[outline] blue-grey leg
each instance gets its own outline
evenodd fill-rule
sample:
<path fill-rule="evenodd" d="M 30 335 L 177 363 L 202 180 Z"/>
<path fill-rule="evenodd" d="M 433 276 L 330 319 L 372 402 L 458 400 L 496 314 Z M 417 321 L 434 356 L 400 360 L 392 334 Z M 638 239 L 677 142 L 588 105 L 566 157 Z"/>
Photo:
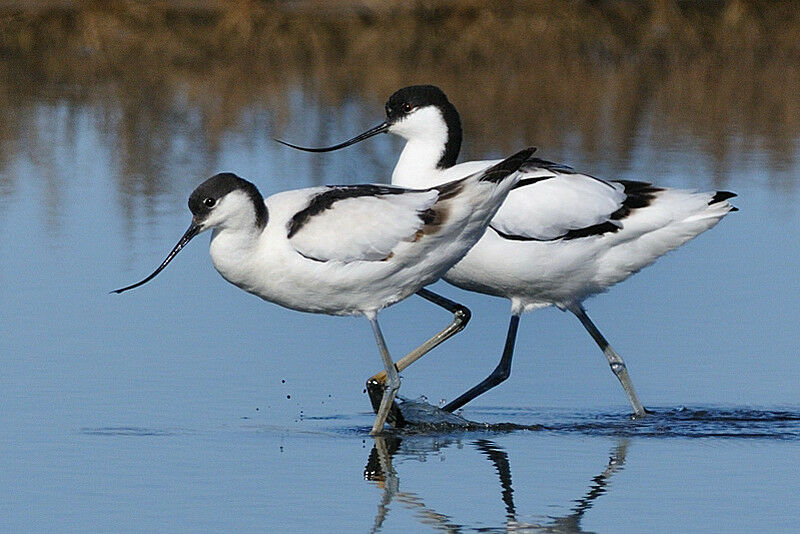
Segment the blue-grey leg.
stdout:
<path fill-rule="evenodd" d="M 582 305 L 578 304 L 567 307 L 576 316 L 598 345 L 606 357 L 613 373 L 617 377 L 623 388 L 634 411 L 634 416 L 639 417 L 645 416 L 647 412 L 639 400 L 623 360 L 610 345 L 594 324 L 589 318 L 585 310 Z"/>
<path fill-rule="evenodd" d="M 373 331 L 384 365 L 387 378 L 385 384 L 381 401 L 373 427 L 370 433 L 372 435 L 382 432 L 383 428 L 396 393 L 400 386 L 400 379 L 397 371 L 388 351 L 375 314 L 368 314 L 367 317 L 371 324 Z"/>
<path fill-rule="evenodd" d="M 453 313 L 453 322 L 408 354 L 401 358 L 395 363 L 395 368 L 399 373 L 437 346 L 464 329 L 471 317 L 471 311 L 464 306 L 424 288 L 417 291 L 417 295 Z M 384 370 L 368 379 L 366 386 L 373 408 L 377 413 L 383 396 L 385 380 L 387 375 Z M 397 404 L 393 402 L 387 420 L 392 426 L 400 428 L 405 424 L 402 414 Z"/>
<path fill-rule="evenodd" d="M 500 362 L 492 373 L 484 380 L 454 400 L 444 406 L 442 409 L 449 412 L 452 412 L 460 408 L 472 400 L 498 385 L 504 381 L 510 376 L 512 360 L 518 326 L 520 318 L 519 314 L 512 314 L 503 353 Z"/>

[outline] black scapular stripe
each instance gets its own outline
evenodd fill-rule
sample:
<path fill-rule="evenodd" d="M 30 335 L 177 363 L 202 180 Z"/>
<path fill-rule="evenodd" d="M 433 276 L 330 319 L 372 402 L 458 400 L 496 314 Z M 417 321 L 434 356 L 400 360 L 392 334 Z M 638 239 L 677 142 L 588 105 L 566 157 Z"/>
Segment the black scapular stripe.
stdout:
<path fill-rule="evenodd" d="M 318 194 L 311 199 L 308 206 L 294 215 L 289 225 L 288 238 L 292 237 L 314 216 L 321 213 L 330 208 L 336 202 L 344 199 L 371 196 L 401 194 L 407 191 L 406 189 L 389 186 L 373 184 L 367 184 L 363 185 L 341 186 L 333 186 L 326 190 Z"/>

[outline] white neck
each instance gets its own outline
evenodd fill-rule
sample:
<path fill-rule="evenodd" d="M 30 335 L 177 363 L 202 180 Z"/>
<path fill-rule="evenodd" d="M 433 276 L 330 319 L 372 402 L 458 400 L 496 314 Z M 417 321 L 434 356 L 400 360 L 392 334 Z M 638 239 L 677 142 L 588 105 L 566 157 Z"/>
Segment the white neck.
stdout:
<path fill-rule="evenodd" d="M 218 205 L 208 217 L 207 222 L 213 229 L 210 247 L 210 254 L 215 267 L 225 279 L 238 286 L 244 288 L 247 284 L 247 277 L 253 274 L 249 270 L 254 250 L 262 233 L 262 229 L 256 225 L 256 215 L 252 200 L 244 193 L 240 191 L 234 191 L 221 199 Z"/>
<path fill-rule="evenodd" d="M 252 259 L 261 233 L 254 226 L 252 231 L 239 231 L 221 228 L 215 228 L 212 233 L 209 252 L 215 269 L 227 280 L 231 283 L 248 291 L 253 283 Z"/>
<path fill-rule="evenodd" d="M 428 106 L 417 110 L 401 121 L 393 125 L 389 131 L 406 139 L 407 141 L 392 175 L 392 184 L 415 188 L 422 188 L 436 185 L 435 176 L 439 171 L 436 166 L 444 154 L 446 144 L 448 140 L 448 129 L 440 111 L 436 107 Z"/>
<path fill-rule="evenodd" d="M 437 145 L 428 141 L 411 140 L 406 143 L 392 174 L 392 184 L 405 187 L 422 189 L 439 184 L 439 175 L 442 171 L 436 167 L 443 153 L 443 145 Z"/>

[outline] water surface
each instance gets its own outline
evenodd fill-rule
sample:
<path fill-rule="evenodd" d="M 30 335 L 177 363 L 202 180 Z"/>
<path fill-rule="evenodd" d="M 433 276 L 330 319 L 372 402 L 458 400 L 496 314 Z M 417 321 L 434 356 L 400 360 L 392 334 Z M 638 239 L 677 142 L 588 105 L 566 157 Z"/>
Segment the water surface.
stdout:
<path fill-rule="evenodd" d="M 2 483 L 8 496 L 0 505 L 0 531 L 140 531 L 209 530 L 502 532 L 511 527 L 542 531 L 784 531 L 797 529 L 800 360 L 797 356 L 800 247 L 796 238 L 800 137 L 793 31 L 798 17 L 777 7 L 756 18 L 749 3 L 736 2 L 706 10 L 645 8 L 640 12 L 580 3 L 565 12 L 529 7 L 512 19 L 505 11 L 443 10 L 438 18 L 389 10 L 336 16 L 300 11 L 103 11 L 93 7 L 36 11 L 2 19 L 0 171 L 0 356 Z M 600 352 L 573 317 L 551 309 L 523 317 L 511 379 L 466 408 L 462 415 L 489 427 L 396 433 L 378 441 L 367 436 L 372 418 L 362 385 L 381 364 L 366 320 L 299 314 L 261 301 L 222 281 L 209 262 L 206 238 L 197 239 L 153 283 L 121 296 L 107 291 L 140 279 L 157 265 L 189 224 L 186 200 L 193 187 L 215 172 L 233 171 L 255 182 L 264 194 L 323 183 L 387 182 L 401 145 L 386 135 L 330 156 L 302 154 L 277 145 L 273 136 L 310 145 L 342 140 L 382 120 L 382 101 L 397 87 L 416 82 L 440 83 L 464 115 L 467 158 L 495 157 L 534 143 L 541 154 L 601 177 L 646 180 L 663 186 L 736 191 L 739 209 L 713 229 L 587 305 L 589 313 L 627 363 L 642 401 L 656 413 L 645 421 L 630 421 L 624 396 Z M 467 330 L 404 372 L 401 394 L 439 404 L 483 378 L 496 365 L 508 322 L 508 303 L 437 283 L 434 289 L 471 307 L 474 316 Z M 449 321 L 448 314 L 414 297 L 380 315 L 390 349 L 399 357 Z M 446 35 L 453 26 L 470 30 L 458 43 Z M 646 17 L 634 33 L 627 17 Z M 530 31 L 522 44 L 517 23 Z"/>

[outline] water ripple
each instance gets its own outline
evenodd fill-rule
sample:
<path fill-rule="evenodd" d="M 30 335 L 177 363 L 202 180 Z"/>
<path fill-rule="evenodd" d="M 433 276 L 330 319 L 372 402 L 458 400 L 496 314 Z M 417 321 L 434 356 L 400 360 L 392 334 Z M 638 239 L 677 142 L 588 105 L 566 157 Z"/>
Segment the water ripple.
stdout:
<path fill-rule="evenodd" d="M 635 419 L 625 414 L 602 413 L 594 414 L 584 419 L 548 424 L 548 428 L 555 431 L 570 432 L 578 432 L 593 435 L 707 438 L 745 438 L 786 439 L 791 440 L 800 439 L 800 413 L 787 411 L 759 410 L 744 408 L 721 409 L 717 408 L 692 408 L 683 407 L 676 409 L 663 409 L 655 410 L 645 418 Z"/>
<path fill-rule="evenodd" d="M 514 432 L 522 430 L 567 433 L 577 433 L 596 436 L 682 438 L 752 438 L 786 440 L 800 440 L 800 411 L 744 408 L 690 407 L 653 409 L 646 417 L 636 419 L 624 412 L 578 412 L 529 410 L 514 408 L 499 408 L 467 411 L 468 415 L 491 421 L 482 423 L 460 417 L 454 421 L 453 415 L 445 412 L 439 417 L 441 410 L 420 401 L 406 401 L 400 406 L 409 424 L 402 429 L 402 433 L 444 433 L 458 431 Z"/>
<path fill-rule="evenodd" d="M 81 433 L 86 435 L 103 436 L 127 436 L 138 437 L 161 436 L 171 436 L 177 434 L 175 430 L 157 429 L 138 427 L 117 426 L 119 427 L 81 428 Z"/>

